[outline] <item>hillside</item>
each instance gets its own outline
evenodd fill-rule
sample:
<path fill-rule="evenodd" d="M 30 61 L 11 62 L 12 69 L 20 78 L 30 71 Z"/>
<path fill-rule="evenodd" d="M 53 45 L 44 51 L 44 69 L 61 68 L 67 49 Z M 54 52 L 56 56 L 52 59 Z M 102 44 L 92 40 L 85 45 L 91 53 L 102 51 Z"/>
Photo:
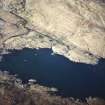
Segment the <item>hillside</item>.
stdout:
<path fill-rule="evenodd" d="M 1 29 L 0 34 L 0 43 L 4 44 L 1 47 L 5 46 L 5 49 L 20 49 L 25 47 L 32 48 L 52 48 L 53 52 L 64 56 L 73 61 L 91 64 L 96 64 L 99 58 L 105 58 L 105 8 L 105 4 L 103 0 L 53 0 L 21 0 L 1 0 L 0 3 L 0 25 Z"/>

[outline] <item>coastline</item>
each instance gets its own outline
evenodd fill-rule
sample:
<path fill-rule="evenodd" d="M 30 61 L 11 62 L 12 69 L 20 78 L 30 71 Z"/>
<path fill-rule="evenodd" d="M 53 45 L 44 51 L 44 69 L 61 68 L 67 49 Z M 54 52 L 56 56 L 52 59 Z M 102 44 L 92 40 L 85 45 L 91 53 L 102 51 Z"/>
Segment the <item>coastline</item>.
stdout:
<path fill-rule="evenodd" d="M 12 98 L 14 97 L 14 101 L 13 99 L 12 101 L 16 102 L 15 103 L 15 105 L 22 105 L 20 104 L 24 105 L 105 105 L 105 100 L 100 98 L 91 98 L 93 97 L 86 98 L 85 102 L 79 99 L 75 99 L 71 97 L 69 98 L 65 98 L 60 96 L 56 96 L 56 94 L 50 94 L 53 93 L 57 90 L 56 89 L 43 86 L 42 86 L 38 84 L 34 81 L 32 81 L 32 78 L 29 82 L 31 83 L 23 84 L 22 80 L 17 78 L 16 75 L 10 75 L 9 72 L 5 71 L 4 72 L 0 71 L 0 105 L 12 105 L 12 104 L 11 99 Z M 20 102 L 19 100 L 20 99 L 17 99 L 22 96 L 23 94 L 24 96 L 22 101 L 22 98 Z M 23 100 L 24 101 L 26 101 L 26 103 L 24 104 Z M 19 96 L 20 94 L 21 92 L 21 96 Z M 17 97 L 18 97 L 16 100 L 15 98 Z M 27 99 L 24 100 L 24 98 L 25 98 Z M 19 101 L 15 101 L 17 100 Z M 4 98 L 5 97 L 7 98 Z M 31 103 L 33 104 L 30 104 Z"/>

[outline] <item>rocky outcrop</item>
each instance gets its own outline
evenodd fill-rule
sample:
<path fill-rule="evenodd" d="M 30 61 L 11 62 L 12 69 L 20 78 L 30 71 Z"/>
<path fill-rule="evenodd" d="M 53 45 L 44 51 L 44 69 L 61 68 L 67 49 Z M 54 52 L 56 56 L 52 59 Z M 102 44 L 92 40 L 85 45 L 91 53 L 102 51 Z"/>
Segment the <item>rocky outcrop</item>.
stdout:
<path fill-rule="evenodd" d="M 2 29 L 4 33 L 1 33 L 6 36 L 8 32 L 12 35 L 9 36 L 9 40 L 5 40 L 5 46 L 7 49 L 22 48 L 26 47 L 37 48 L 52 48 L 53 52 L 56 53 L 63 55 L 69 59 L 76 62 L 79 62 L 91 64 L 96 64 L 99 58 L 105 58 L 105 9 L 105 5 L 104 1 L 100 0 L 47 0 L 9 0 L 9 2 L 6 2 L 6 0 L 1 0 L 1 6 L 2 10 L 0 10 L 1 15 L 0 16 L 2 19 L 0 23 L 3 24 L 2 20 L 6 20 L 6 23 L 4 22 L 7 25 Z M 17 28 L 15 23 L 19 23 L 20 24 L 21 23 L 16 21 L 20 19 L 20 18 L 26 21 L 25 26 L 22 21 L 20 26 L 19 24 Z M 12 38 L 10 36 L 15 36 L 19 34 L 19 37 Z M 12 17 L 11 18 L 10 20 L 4 18 L 8 18 L 8 16 Z M 23 33 L 25 36 L 20 37 Z M 10 15 L 3 16 L 5 14 L 9 14 Z M 27 31 L 28 30 L 31 32 L 27 33 Z M 7 28 L 8 25 L 11 28 Z M 13 20 L 12 18 L 13 16 L 14 18 Z M 8 22 L 9 21 L 9 24 L 7 24 Z M 6 11 L 5 13 L 3 12 Z"/>

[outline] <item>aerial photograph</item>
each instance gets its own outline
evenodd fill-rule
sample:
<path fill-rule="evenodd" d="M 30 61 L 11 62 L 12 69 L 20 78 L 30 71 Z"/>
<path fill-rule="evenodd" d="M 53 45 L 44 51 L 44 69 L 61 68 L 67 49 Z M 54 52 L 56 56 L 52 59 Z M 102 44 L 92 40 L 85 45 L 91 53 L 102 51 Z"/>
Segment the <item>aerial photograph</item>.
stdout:
<path fill-rule="evenodd" d="M 0 105 L 105 105 L 105 0 L 0 0 Z"/>

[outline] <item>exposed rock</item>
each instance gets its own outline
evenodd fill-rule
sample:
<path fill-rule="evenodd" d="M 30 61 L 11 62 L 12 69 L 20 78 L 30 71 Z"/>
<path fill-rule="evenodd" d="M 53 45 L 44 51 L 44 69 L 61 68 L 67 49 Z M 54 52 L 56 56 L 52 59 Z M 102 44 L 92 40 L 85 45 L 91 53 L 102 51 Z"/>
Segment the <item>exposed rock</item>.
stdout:
<path fill-rule="evenodd" d="M 95 64 L 97 61 L 96 57 L 92 56 L 87 53 L 84 53 L 74 47 L 72 50 L 72 48 L 68 48 L 68 46 L 66 46 L 63 44 L 46 36 L 40 35 L 34 32 L 30 32 L 27 36 L 19 37 L 12 38 L 6 41 L 5 44 L 6 48 L 11 49 L 20 49 L 25 47 L 28 48 L 26 47 L 31 48 L 53 48 L 51 49 L 55 52 L 53 53 L 59 53 L 57 54 L 63 55 L 69 59 L 73 61 L 80 62 L 78 61 L 82 62 Z M 73 47 L 72 45 L 71 47 Z"/>
<path fill-rule="evenodd" d="M 100 0 L 10 0 L 7 4 L 6 0 L 1 0 L 1 4 L 4 4 L 1 6 L 2 10 L 0 10 L 0 17 L 8 22 L 8 15 L 3 15 L 5 14 L 9 14 L 9 16 L 14 17 L 9 19 L 9 24 L 5 23 L 7 27 L 9 25 L 10 28 L 5 27 L 3 32 L 7 33 L 8 32 L 4 30 L 7 30 L 15 37 L 17 33 L 20 36 L 23 34 L 27 36 L 13 38 L 6 41 L 5 45 L 7 49 L 16 48 L 22 48 L 26 47 L 37 48 L 52 48 L 55 54 L 56 53 L 63 55 L 72 61 L 85 63 L 96 64 L 99 58 L 105 58 L 105 5 L 104 1 Z M 13 26 L 12 21 L 15 23 L 19 23 L 16 21 L 20 18 L 21 18 L 26 21 L 25 27 L 23 24 L 18 30 L 16 26 L 17 25 Z M 27 29 L 32 31 L 27 35 L 26 30 L 24 33 L 24 29 L 27 30 Z M 6 12 L 3 11 L 6 10 Z M 3 22 L 0 23 L 3 24 Z"/>

